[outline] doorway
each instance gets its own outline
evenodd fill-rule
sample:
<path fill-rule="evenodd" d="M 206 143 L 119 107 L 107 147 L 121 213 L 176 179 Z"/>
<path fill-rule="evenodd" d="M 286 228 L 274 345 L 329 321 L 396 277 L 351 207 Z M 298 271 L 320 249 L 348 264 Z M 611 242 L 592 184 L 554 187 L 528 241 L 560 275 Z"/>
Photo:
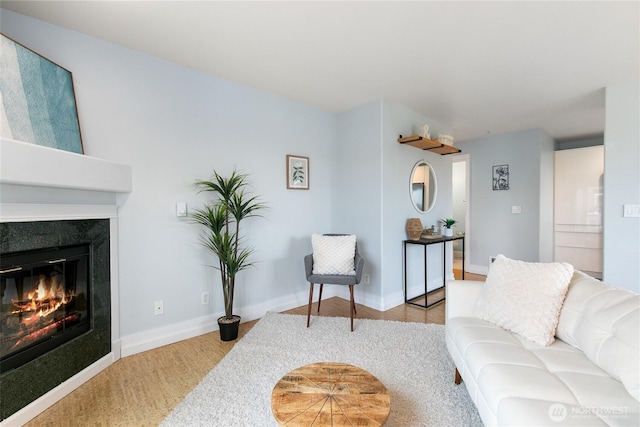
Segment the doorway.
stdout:
<path fill-rule="evenodd" d="M 452 157 L 452 210 L 453 218 L 457 221 L 453 231 L 457 235 L 465 235 L 465 241 L 464 247 L 465 251 L 464 257 L 465 263 L 469 264 L 470 232 L 470 217 L 469 213 L 470 205 L 469 201 L 470 181 L 470 154 L 463 154 Z M 462 266 L 462 244 L 458 242 L 454 242 L 453 253 L 453 260 L 454 272 L 459 271 L 466 270 L 466 266 Z"/>

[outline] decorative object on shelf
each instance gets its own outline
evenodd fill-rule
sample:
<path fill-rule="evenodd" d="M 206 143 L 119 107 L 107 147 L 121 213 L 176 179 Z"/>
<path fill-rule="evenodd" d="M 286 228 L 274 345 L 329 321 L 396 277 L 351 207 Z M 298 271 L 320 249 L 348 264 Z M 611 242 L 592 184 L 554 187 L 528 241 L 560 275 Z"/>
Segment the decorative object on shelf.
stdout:
<path fill-rule="evenodd" d="M 287 185 L 287 189 L 309 190 L 309 158 L 307 157 L 291 155 L 287 155 L 286 158 Z"/>
<path fill-rule="evenodd" d="M 409 218 L 406 225 L 406 229 L 409 240 L 419 240 L 421 236 L 423 228 L 420 218 Z"/>
<path fill-rule="evenodd" d="M 423 234 L 421 237 L 421 239 L 430 240 L 434 240 L 442 238 L 443 236 L 442 234 L 438 234 L 428 235 Z"/>
<path fill-rule="evenodd" d="M 461 152 L 461 150 L 452 146 L 443 144 L 443 143 L 426 138 L 419 135 L 416 135 L 405 137 L 399 134 L 398 143 L 405 145 L 407 145 L 424 150 L 427 150 L 437 154 L 443 155 L 459 153 Z"/>
<path fill-rule="evenodd" d="M 71 72 L 61 67 L 24 46 L 1 34 L 2 66 L 0 70 L 0 83 L 3 101 L 0 105 L 1 114 L 4 119 L 1 128 L 1 137 L 72 152 L 83 155 L 83 149 L 72 76 Z"/>
<path fill-rule="evenodd" d="M 225 315 L 218 319 L 221 341 L 231 341 L 237 338 L 241 317 L 233 314 L 233 307 L 235 280 L 237 273 L 253 265 L 248 259 L 254 250 L 242 246 L 242 239 L 239 234 L 241 221 L 247 218 L 258 216 L 258 211 L 267 207 L 255 196 L 251 196 L 245 191 L 248 184 L 246 174 L 239 173 L 234 170 L 229 177 L 223 177 L 214 170 L 212 181 L 196 181 L 193 186 L 200 192 L 212 192 L 216 197 L 202 208 L 195 209 L 191 217 L 195 223 L 203 226 L 200 236 L 202 245 L 211 251 L 218 258 L 218 267 L 213 267 L 220 271 L 224 302 Z"/>
<path fill-rule="evenodd" d="M 492 186 L 493 190 L 509 190 L 509 165 L 498 165 L 492 167 Z"/>
<path fill-rule="evenodd" d="M 430 139 L 429 127 L 428 124 L 425 123 L 425 124 L 421 126 L 421 135 L 423 138 Z"/>
<path fill-rule="evenodd" d="M 442 237 L 442 235 L 435 232 L 435 225 L 432 225 L 430 228 L 424 229 L 422 235 L 421 234 L 421 239 L 437 239 Z"/>
<path fill-rule="evenodd" d="M 452 228 L 453 226 L 456 222 L 456 220 L 452 218 L 448 218 L 444 219 L 439 220 L 443 225 L 443 232 L 444 236 L 451 237 L 453 236 L 453 232 Z"/>
<path fill-rule="evenodd" d="M 453 142 L 454 140 L 453 136 L 441 134 L 438 134 L 437 137 L 437 141 L 445 145 L 452 146 L 453 146 Z"/>

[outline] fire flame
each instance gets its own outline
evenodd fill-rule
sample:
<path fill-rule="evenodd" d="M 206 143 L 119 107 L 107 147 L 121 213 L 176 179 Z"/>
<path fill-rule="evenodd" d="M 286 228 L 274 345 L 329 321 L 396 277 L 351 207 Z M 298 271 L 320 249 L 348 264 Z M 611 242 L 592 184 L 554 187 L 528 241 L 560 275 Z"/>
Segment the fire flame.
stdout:
<path fill-rule="evenodd" d="M 40 274 L 32 292 L 27 293 L 27 300 L 11 300 L 15 308 L 14 313 L 33 313 L 28 317 L 23 318 L 23 322 L 27 324 L 32 323 L 58 310 L 63 304 L 67 304 L 73 298 L 73 294 L 69 292 L 65 292 L 64 285 L 62 282 L 62 276 L 57 274 L 50 275 Z"/>

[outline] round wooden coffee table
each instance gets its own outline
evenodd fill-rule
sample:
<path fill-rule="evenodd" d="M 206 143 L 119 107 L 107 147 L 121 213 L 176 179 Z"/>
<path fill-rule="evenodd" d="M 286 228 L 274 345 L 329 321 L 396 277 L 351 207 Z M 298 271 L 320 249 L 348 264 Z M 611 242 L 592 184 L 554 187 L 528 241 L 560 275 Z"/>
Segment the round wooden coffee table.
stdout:
<path fill-rule="evenodd" d="M 273 414 L 280 425 L 293 426 L 380 426 L 387 420 L 390 410 L 390 399 L 387 389 L 377 378 L 365 370 L 349 364 L 329 362 L 322 362 L 303 366 L 290 372 L 280 379 L 272 391 L 271 405 Z"/>

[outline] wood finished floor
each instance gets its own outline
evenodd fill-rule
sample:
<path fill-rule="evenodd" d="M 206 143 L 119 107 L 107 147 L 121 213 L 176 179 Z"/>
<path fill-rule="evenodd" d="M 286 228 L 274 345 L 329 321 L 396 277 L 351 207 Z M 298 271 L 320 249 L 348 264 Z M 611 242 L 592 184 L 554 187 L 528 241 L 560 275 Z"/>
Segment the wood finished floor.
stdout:
<path fill-rule="evenodd" d="M 158 426 L 171 411 L 231 349 L 236 342 L 222 342 L 219 338 L 219 332 L 215 331 L 204 335 L 130 356 L 119 360 L 26 424 L 27 427 L 104 426 Z M 357 304 L 357 318 L 379 319 L 401 321 L 444 324 L 444 302 L 427 309 L 404 304 L 383 312 Z M 335 297 L 322 301 L 320 315 L 349 317 L 349 302 Z M 240 338 L 250 330 L 257 321 L 240 324 Z M 307 315 L 307 305 L 286 311 L 285 313 Z M 484 280 L 484 276 L 464 273 L 467 280 Z M 315 302 L 311 314 L 317 315 Z M 454 274 L 459 278 L 460 272 L 454 270 Z"/>

